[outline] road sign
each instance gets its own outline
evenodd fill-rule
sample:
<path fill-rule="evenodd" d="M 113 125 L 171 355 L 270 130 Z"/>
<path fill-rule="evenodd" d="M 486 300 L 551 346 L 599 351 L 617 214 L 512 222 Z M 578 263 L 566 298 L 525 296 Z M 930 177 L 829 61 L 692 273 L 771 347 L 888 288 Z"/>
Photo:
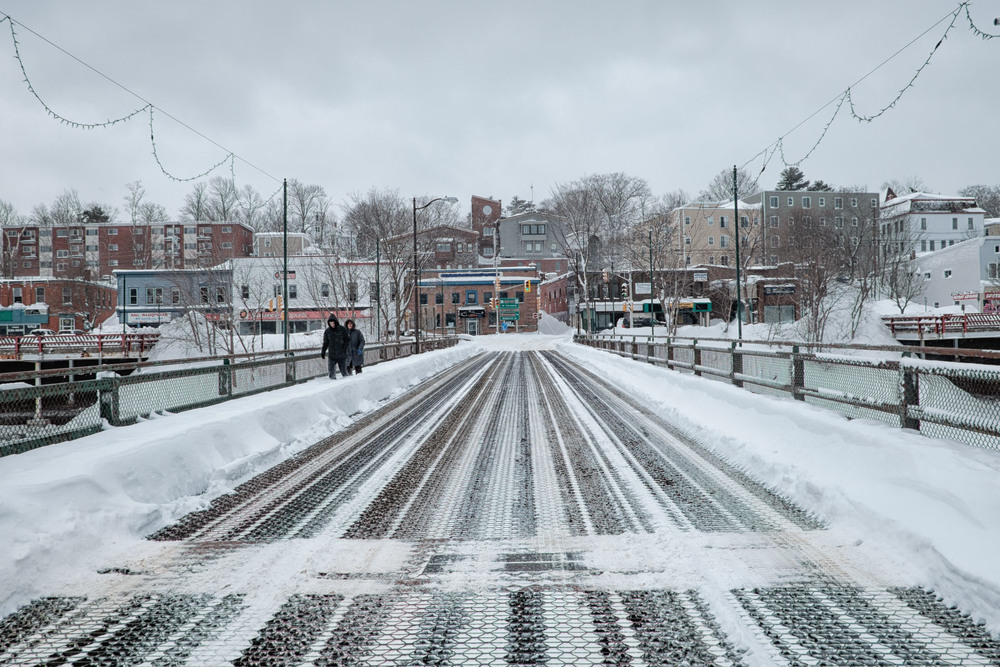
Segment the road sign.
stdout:
<path fill-rule="evenodd" d="M 500 298 L 498 301 L 499 306 L 498 306 L 500 310 L 509 309 L 517 309 L 519 306 L 519 302 L 517 298 Z"/>
<path fill-rule="evenodd" d="M 519 321 L 519 312 L 501 312 L 500 317 L 502 322 L 514 322 Z"/>
<path fill-rule="evenodd" d="M 648 282 L 636 282 L 635 285 L 635 294 L 651 294 L 651 284 Z"/>

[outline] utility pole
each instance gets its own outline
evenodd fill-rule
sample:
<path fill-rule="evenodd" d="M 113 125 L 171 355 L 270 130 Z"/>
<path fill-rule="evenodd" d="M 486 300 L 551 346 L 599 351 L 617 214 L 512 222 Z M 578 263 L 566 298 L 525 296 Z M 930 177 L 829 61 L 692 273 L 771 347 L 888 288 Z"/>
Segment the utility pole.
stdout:
<path fill-rule="evenodd" d="M 737 298 L 738 338 L 742 346 L 742 320 L 743 316 L 741 290 L 741 268 L 740 245 L 740 230 L 739 225 L 738 202 L 737 168 L 734 164 L 733 171 L 733 187 L 734 209 L 734 224 L 736 231 L 736 276 Z"/>
<path fill-rule="evenodd" d="M 288 263 L 287 242 L 288 224 L 287 179 L 284 179 L 283 184 L 283 288 L 282 311 L 284 339 L 284 350 L 289 350 L 288 313 Z"/>

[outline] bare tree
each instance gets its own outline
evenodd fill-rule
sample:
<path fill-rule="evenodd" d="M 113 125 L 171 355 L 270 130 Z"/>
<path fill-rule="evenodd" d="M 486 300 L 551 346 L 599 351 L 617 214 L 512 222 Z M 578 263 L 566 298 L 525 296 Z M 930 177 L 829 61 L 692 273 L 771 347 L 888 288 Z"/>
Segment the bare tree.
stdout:
<path fill-rule="evenodd" d="M 185 202 L 180 211 L 180 216 L 182 220 L 191 221 L 203 221 L 208 220 L 208 186 L 203 182 L 197 182 L 192 186 L 192 191 L 185 196 Z"/>
<path fill-rule="evenodd" d="M 238 192 L 234 181 L 221 176 L 216 176 L 211 179 L 208 184 L 206 208 L 206 219 L 211 221 L 222 222 L 235 220 L 238 209 Z"/>
<path fill-rule="evenodd" d="M 237 209 L 238 209 L 237 220 L 257 231 L 262 221 L 265 202 L 261 196 L 251 185 L 247 184 L 237 192 Z"/>
<path fill-rule="evenodd" d="M 903 195 L 918 192 L 928 192 L 929 188 L 925 182 L 919 177 L 915 175 L 905 177 L 896 179 L 890 179 L 883 183 L 882 189 L 891 188 L 896 195 Z"/>
<path fill-rule="evenodd" d="M 57 196 L 49 210 L 53 224 L 60 225 L 69 225 L 78 223 L 83 210 L 79 197 L 76 190 L 67 190 Z"/>
<path fill-rule="evenodd" d="M 123 198 L 125 205 L 125 213 L 130 224 L 135 225 L 140 223 L 140 213 L 146 193 L 146 191 L 139 180 L 124 184 L 127 190 L 126 194 Z"/>
<path fill-rule="evenodd" d="M 606 220 L 595 193 L 581 182 L 577 181 L 566 184 L 557 185 L 545 207 L 563 218 L 563 224 L 556 229 L 556 241 L 560 253 L 567 258 L 574 275 L 578 294 L 590 303 L 590 311 L 593 312 L 593 302 L 597 296 L 597 285 L 591 283 L 591 272 L 598 269 L 602 254 L 602 235 L 605 230 Z M 593 321 L 587 324 L 587 330 L 592 331 Z"/>
<path fill-rule="evenodd" d="M 403 321 L 403 312 L 411 300 L 413 281 L 406 281 L 413 258 L 411 235 L 412 215 L 411 203 L 404 199 L 397 190 L 373 188 L 366 193 L 352 193 L 345 204 L 344 225 L 356 240 L 359 256 L 374 257 L 377 243 L 379 248 L 381 293 L 377 299 L 378 307 L 382 309 L 382 322 L 397 322 L 395 336 L 398 343 L 400 333 L 398 324 Z"/>
<path fill-rule="evenodd" d="M 703 191 L 699 193 L 697 199 L 706 202 L 724 202 L 733 200 L 733 175 L 731 169 L 725 169 L 717 174 Z M 757 193 L 759 189 L 757 178 L 745 169 L 737 169 L 737 181 L 738 197 L 745 198 Z"/>
<path fill-rule="evenodd" d="M 967 197 L 974 197 L 979 207 L 984 208 L 986 218 L 1000 218 L 1000 186 L 973 185 L 960 190 L 959 195 Z"/>
<path fill-rule="evenodd" d="M 14 266 L 15 258 L 20 257 L 20 246 L 23 236 L 26 219 L 18 214 L 13 205 L 6 201 L 0 200 L 0 233 L 4 234 L 0 240 L 0 275 L 5 278 L 13 278 L 16 273 Z M 9 234 L 12 230 L 15 234 Z"/>

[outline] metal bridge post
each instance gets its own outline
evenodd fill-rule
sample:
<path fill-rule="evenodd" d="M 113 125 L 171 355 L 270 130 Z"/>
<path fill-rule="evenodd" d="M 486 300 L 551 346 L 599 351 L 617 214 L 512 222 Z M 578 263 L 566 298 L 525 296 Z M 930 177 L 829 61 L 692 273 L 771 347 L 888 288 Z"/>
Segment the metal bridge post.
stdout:
<path fill-rule="evenodd" d="M 232 375 L 233 371 L 230 359 L 223 359 L 223 364 L 219 372 L 219 395 L 230 397 L 232 396 Z"/>
<path fill-rule="evenodd" d="M 900 427 L 920 431 L 920 420 L 909 416 L 909 406 L 919 407 L 919 372 L 917 368 L 905 365 L 900 361 Z M 903 353 L 904 358 L 909 357 L 909 353 Z"/>
<path fill-rule="evenodd" d="M 795 345 L 792 349 L 791 359 L 792 363 L 791 392 L 792 396 L 795 400 L 804 401 L 805 397 L 801 390 L 804 386 L 804 361 L 801 356 L 799 350 L 799 346 Z"/>
<path fill-rule="evenodd" d="M 693 339 L 693 368 L 695 376 L 701 376 L 702 374 L 699 368 L 702 361 L 701 356 L 701 350 L 697 346 L 697 339 Z"/>
<path fill-rule="evenodd" d="M 744 384 L 742 380 L 737 378 L 737 375 L 742 375 L 743 371 L 743 354 L 742 349 L 737 347 L 737 342 L 733 342 L 731 345 L 731 362 L 732 369 L 730 377 L 731 382 L 734 386 L 743 388 Z"/>

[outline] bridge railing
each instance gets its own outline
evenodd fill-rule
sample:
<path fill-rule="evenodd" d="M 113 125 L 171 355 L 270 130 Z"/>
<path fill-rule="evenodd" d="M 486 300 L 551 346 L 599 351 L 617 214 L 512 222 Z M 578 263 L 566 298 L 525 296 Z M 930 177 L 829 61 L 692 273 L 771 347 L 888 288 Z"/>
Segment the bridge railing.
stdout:
<path fill-rule="evenodd" d="M 916 336 L 920 338 L 933 338 L 959 334 L 995 332 L 1000 336 L 1000 313 L 956 313 L 954 314 L 898 315 L 882 316 L 882 320 L 894 336 L 901 335 Z"/>
<path fill-rule="evenodd" d="M 105 356 L 144 357 L 155 344 L 161 334 L 157 333 L 91 334 L 76 335 L 60 334 L 45 336 L 0 336 L 0 358 L 9 360 L 14 359 L 34 358 L 56 355 L 83 355 L 97 357 Z"/>
<path fill-rule="evenodd" d="M 789 397 L 838 412 L 851 419 L 871 419 L 914 430 L 931 437 L 947 438 L 992 449 L 1000 449 L 1000 364 L 1000 352 L 927 347 L 844 345 L 824 344 L 819 348 L 805 344 L 765 341 L 735 342 L 729 339 L 695 339 L 577 335 L 576 342 L 680 372 L 728 383 L 756 393 Z M 918 355 L 958 358 L 962 361 L 933 361 L 913 356 Z"/>
<path fill-rule="evenodd" d="M 272 352 L 151 362 L 134 362 L 0 374 L 0 456 L 19 453 L 43 446 L 92 434 L 105 428 L 130 425 L 153 415 L 183 411 L 296 384 L 327 374 L 327 363 L 314 349 Z M 398 343 L 369 343 L 364 350 L 365 366 L 412 355 L 415 349 L 412 340 Z M 438 337 L 421 340 L 421 349 L 427 351 L 455 346 L 458 337 Z"/>

